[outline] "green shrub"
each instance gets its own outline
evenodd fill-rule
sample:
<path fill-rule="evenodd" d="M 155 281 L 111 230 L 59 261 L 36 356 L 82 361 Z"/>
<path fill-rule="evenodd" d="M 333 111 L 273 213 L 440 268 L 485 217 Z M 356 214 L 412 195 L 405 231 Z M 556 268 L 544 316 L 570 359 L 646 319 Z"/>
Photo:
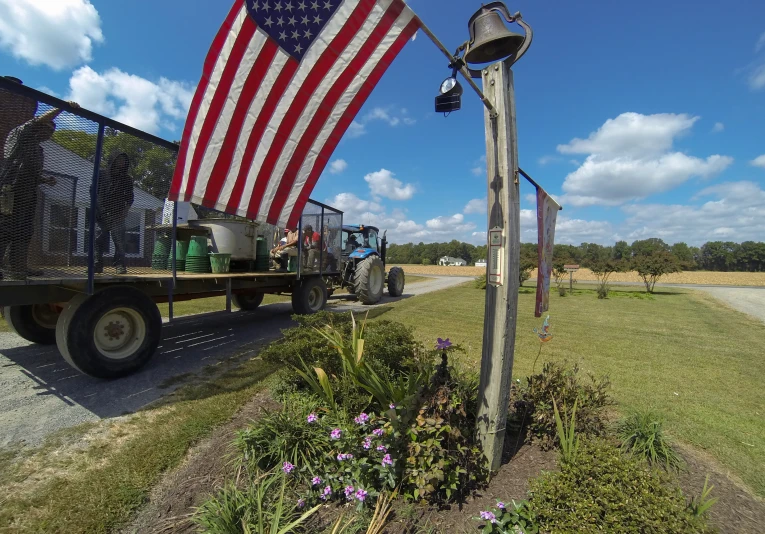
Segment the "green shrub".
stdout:
<path fill-rule="evenodd" d="M 494 509 L 490 510 L 481 511 L 479 517 L 473 517 L 473 519 L 483 522 L 481 529 L 481 534 L 537 534 L 539 531 L 536 518 L 527 501 L 516 502 L 512 501 L 510 507 L 503 502 L 499 501 Z"/>
<path fill-rule="evenodd" d="M 558 288 L 559 296 L 564 297 L 566 297 L 567 293 L 565 287 L 559 286 Z"/>
<path fill-rule="evenodd" d="M 651 464 L 660 465 L 667 469 L 679 469 L 682 463 L 681 459 L 672 447 L 663 430 L 664 419 L 658 414 L 653 412 L 633 412 L 617 424 L 617 434 L 622 443 L 622 448 L 645 459 Z"/>
<path fill-rule="evenodd" d="M 662 534 L 667 533 L 684 534 L 709 532 L 703 518 L 694 517 L 688 508 L 681 492 L 669 477 L 653 469 L 640 458 L 622 454 L 619 449 L 601 440 L 582 443 L 576 462 L 564 462 L 558 472 L 545 473 L 530 483 L 529 504 L 541 532 L 566 533 Z"/>
<path fill-rule="evenodd" d="M 406 460 L 403 473 L 402 492 L 408 498 L 436 503 L 449 502 L 462 498 L 488 478 L 484 459 L 475 437 L 475 419 L 478 382 L 477 377 L 470 375 L 459 375 L 451 368 L 446 375 L 433 381 L 424 396 L 414 418 L 405 433 L 406 447 Z"/>
<path fill-rule="evenodd" d="M 606 426 L 603 408 L 614 403 L 608 393 L 610 383 L 607 377 L 595 378 L 591 373 L 585 377 L 581 376 L 577 364 L 572 367 L 556 362 L 546 362 L 540 374 L 528 377 L 526 384 L 519 388 L 514 406 L 514 416 L 517 422 L 528 429 L 531 438 L 539 441 L 544 448 L 555 447 L 557 432 L 553 401 L 563 410 L 562 417 L 571 417 L 567 411 L 577 403 L 575 431 L 584 436 L 597 436 L 605 434 Z"/>
<path fill-rule="evenodd" d="M 299 465 L 304 465 L 327 453 L 331 448 L 329 437 L 329 419 L 321 419 L 327 423 L 306 424 L 309 414 L 318 412 L 320 406 L 317 400 L 302 394 L 292 394 L 284 398 L 283 408 L 279 411 L 267 411 L 247 428 L 238 432 L 234 442 L 242 462 L 254 472 L 259 469 L 269 470 L 281 465 L 286 461 Z"/>
<path fill-rule="evenodd" d="M 427 266 L 432 264 L 431 260 L 427 258 L 423 258 L 421 262 L 422 265 Z"/>
<path fill-rule="evenodd" d="M 227 485 L 198 508 L 194 516 L 194 521 L 204 533 L 215 534 L 287 534 L 293 532 L 321 507 L 317 506 L 310 509 L 299 509 L 296 504 L 297 500 L 292 498 L 292 492 L 287 490 L 286 476 L 279 471 L 263 475 L 250 482 L 242 490 L 232 483 Z"/>
<path fill-rule="evenodd" d="M 487 280 L 486 273 L 475 278 L 474 285 L 476 289 L 485 290 L 487 285 Z"/>

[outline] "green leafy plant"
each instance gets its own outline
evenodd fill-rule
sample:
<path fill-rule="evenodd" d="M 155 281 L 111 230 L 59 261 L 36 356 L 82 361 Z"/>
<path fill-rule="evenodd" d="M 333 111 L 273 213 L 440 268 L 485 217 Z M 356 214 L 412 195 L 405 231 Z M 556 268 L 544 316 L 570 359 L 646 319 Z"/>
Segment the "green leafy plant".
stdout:
<path fill-rule="evenodd" d="M 662 466 L 667 469 L 673 469 L 678 470 L 682 465 L 682 460 L 672 447 L 670 442 L 663 430 L 664 419 L 657 413 L 647 411 L 645 412 L 635 412 L 631 413 L 617 424 L 617 433 L 623 449 L 646 459 L 649 463 Z"/>
<path fill-rule="evenodd" d="M 641 458 L 623 454 L 618 448 L 601 439 L 582 440 L 576 462 L 562 462 L 559 471 L 543 473 L 540 477 L 531 481 L 528 502 L 541 532 L 660 534 L 671 532 L 675 534 L 695 534 L 709 532 L 704 518 L 694 516 L 687 507 L 686 501 L 675 481 L 665 473 L 652 468 Z"/>
<path fill-rule="evenodd" d="M 561 452 L 561 457 L 564 462 L 575 462 L 576 460 L 579 447 L 579 436 L 576 435 L 576 412 L 578 399 L 574 401 L 570 419 L 562 420 L 561 416 L 558 410 L 557 405 L 553 399 L 554 414 L 555 418 L 558 439 Z M 566 412 L 566 407 L 564 403 L 563 407 L 564 415 Z"/>
<path fill-rule="evenodd" d="M 278 411 L 267 411 L 256 421 L 247 428 L 238 432 L 235 439 L 235 445 L 240 454 L 241 461 L 254 472 L 259 469 L 270 470 L 288 461 L 294 464 L 305 465 L 326 454 L 331 450 L 328 426 L 332 424 L 329 419 L 324 418 L 314 424 L 307 424 L 308 418 L 319 410 L 320 406 L 317 401 L 304 395 L 292 394 L 285 401 L 282 409 Z"/>
<path fill-rule="evenodd" d="M 692 497 L 688 505 L 688 509 L 695 518 L 703 518 L 712 506 L 717 502 L 718 498 L 716 497 L 711 497 L 711 492 L 714 487 L 709 485 L 709 476 L 707 474 L 701 495 L 697 497 L 696 496 Z"/>
<path fill-rule="evenodd" d="M 481 533 L 486 534 L 537 534 L 539 531 L 534 513 L 529 506 L 527 501 L 522 501 L 518 503 L 512 500 L 512 504 L 509 508 L 505 503 L 500 501 L 492 510 L 481 511 L 479 517 L 472 517 L 472 519 L 483 522 Z"/>
<path fill-rule="evenodd" d="M 474 282 L 474 286 L 476 289 L 485 290 L 487 285 L 487 278 L 486 273 L 475 278 Z"/>
<path fill-rule="evenodd" d="M 572 406 L 576 401 L 576 430 L 583 436 L 598 436 L 606 433 L 606 425 L 604 408 L 614 403 L 609 394 L 610 383 L 607 377 L 596 378 L 591 374 L 582 376 L 577 365 L 569 366 L 565 363 L 551 361 L 545 363 L 540 373 L 527 378 L 527 382 L 517 388 L 513 417 L 517 424 L 527 428 L 531 438 L 539 442 L 543 448 L 551 448 L 557 444 L 557 430 L 553 400 L 560 406 Z"/>
<path fill-rule="evenodd" d="M 643 281 L 648 293 L 653 293 L 656 282 L 664 275 L 681 271 L 680 263 L 672 253 L 667 251 L 656 250 L 646 254 L 642 254 L 634 257 L 632 263 L 632 269 L 636 271 Z"/>
<path fill-rule="evenodd" d="M 261 474 L 242 490 L 233 484 L 229 484 L 199 507 L 194 516 L 194 521 L 204 533 L 215 534 L 287 534 L 293 532 L 321 507 L 321 504 L 302 512 L 293 501 L 285 502 L 285 495 L 287 487 L 286 476 L 280 472 Z"/>

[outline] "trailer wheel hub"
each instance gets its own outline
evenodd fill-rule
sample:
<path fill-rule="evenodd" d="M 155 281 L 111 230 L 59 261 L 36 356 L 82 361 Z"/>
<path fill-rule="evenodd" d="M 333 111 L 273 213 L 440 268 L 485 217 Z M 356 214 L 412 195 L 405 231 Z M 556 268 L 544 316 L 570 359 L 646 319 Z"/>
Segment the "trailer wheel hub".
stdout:
<path fill-rule="evenodd" d="M 146 326 L 143 316 L 136 310 L 129 308 L 117 308 L 107 312 L 98 320 L 93 333 L 95 346 L 102 355 L 111 359 L 123 359 L 128 358 L 137 352 L 143 344 L 146 338 Z"/>

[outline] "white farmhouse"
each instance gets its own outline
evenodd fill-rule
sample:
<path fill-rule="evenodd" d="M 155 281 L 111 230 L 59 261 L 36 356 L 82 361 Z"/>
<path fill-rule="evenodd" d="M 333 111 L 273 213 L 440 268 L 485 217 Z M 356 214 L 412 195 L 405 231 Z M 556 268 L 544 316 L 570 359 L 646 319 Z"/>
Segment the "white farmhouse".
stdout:
<path fill-rule="evenodd" d="M 466 266 L 467 262 L 461 258 L 457 258 L 446 256 L 439 258 L 438 265 L 443 266 Z"/>

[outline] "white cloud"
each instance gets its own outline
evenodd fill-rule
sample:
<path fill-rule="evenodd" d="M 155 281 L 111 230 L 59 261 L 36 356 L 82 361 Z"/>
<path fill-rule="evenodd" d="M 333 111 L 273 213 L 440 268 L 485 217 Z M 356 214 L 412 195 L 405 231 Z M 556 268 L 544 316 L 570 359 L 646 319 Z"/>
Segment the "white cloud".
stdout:
<path fill-rule="evenodd" d="M 86 66 L 75 71 L 70 80 L 70 93 L 66 100 L 74 100 L 84 107 L 105 115 L 139 129 L 155 133 L 162 127 L 172 131 L 176 130 L 177 122 L 185 119 L 193 94 L 193 87 L 188 84 L 162 78 L 156 83 L 135 75 L 131 75 L 114 68 L 100 74 Z"/>
<path fill-rule="evenodd" d="M 749 85 L 752 90 L 759 90 L 765 88 L 765 63 L 760 65 L 753 68 L 750 74 L 749 79 Z"/>
<path fill-rule="evenodd" d="M 339 174 L 343 172 L 347 169 L 348 165 L 346 161 L 342 159 L 336 159 L 330 163 L 329 168 L 329 172 L 332 174 Z"/>
<path fill-rule="evenodd" d="M 366 129 L 364 125 L 354 120 L 352 122 L 347 130 L 346 135 L 350 138 L 357 138 L 362 136 L 366 134 Z"/>
<path fill-rule="evenodd" d="M 471 173 L 475 176 L 484 176 L 486 173 L 486 158 L 485 154 L 476 159 L 473 163 L 473 167 L 471 169 Z"/>
<path fill-rule="evenodd" d="M 101 29 L 101 22 L 98 12 L 89 0 L 0 0 L 0 46 L 17 58 L 22 59 L 35 66 L 46 65 L 56 70 L 60 70 L 88 62 L 92 59 L 93 45 L 101 43 L 104 39 Z"/>
<path fill-rule="evenodd" d="M 765 168 L 765 154 L 764 154 L 757 157 L 749 163 L 753 166 L 764 168 Z"/>
<path fill-rule="evenodd" d="M 463 210 L 463 213 L 468 214 L 487 214 L 487 198 L 482 199 L 473 199 L 468 202 Z"/>
<path fill-rule="evenodd" d="M 539 165 L 545 166 L 545 165 L 559 161 L 561 159 L 557 156 L 551 155 L 547 155 L 539 158 L 538 161 Z"/>
<path fill-rule="evenodd" d="M 671 148 L 675 137 L 688 131 L 699 118 L 681 114 L 666 114 L 644 115 L 632 112 L 626 112 L 613 119 L 609 119 L 586 139 L 575 138 L 570 143 L 557 146 L 558 151 L 565 154 L 596 154 L 604 158 L 629 157 L 648 157 L 662 154 Z"/>
<path fill-rule="evenodd" d="M 716 122 L 712 130 L 713 133 L 718 133 L 724 131 L 724 124 L 720 122 Z"/>
<path fill-rule="evenodd" d="M 379 120 L 388 123 L 390 126 L 395 127 L 402 123 L 406 125 L 412 125 L 416 123 L 416 120 L 409 117 L 407 108 L 403 108 L 397 109 L 389 106 L 385 108 L 379 107 L 374 108 L 364 116 L 363 121 L 365 124 L 375 120 Z"/>
<path fill-rule="evenodd" d="M 536 204 L 537 200 L 537 195 L 532 193 L 531 193 L 524 195 L 525 202 L 532 204 Z"/>
<path fill-rule="evenodd" d="M 383 206 L 378 203 L 361 199 L 352 193 L 340 193 L 326 203 L 344 212 L 345 218 L 352 220 L 356 219 L 366 212 L 379 212 L 384 210 Z"/>
<path fill-rule="evenodd" d="M 380 170 L 366 175 L 364 179 L 369 185 L 371 192 L 374 196 L 382 197 L 394 200 L 408 200 L 415 194 L 415 187 L 411 184 L 404 185 L 401 181 L 395 178 L 395 174 L 385 168 Z"/>
<path fill-rule="evenodd" d="M 570 154 L 589 154 L 582 165 L 566 177 L 562 188 L 565 194 L 560 200 L 575 206 L 601 205 L 614 206 L 669 190 L 695 176 L 706 178 L 716 175 L 726 169 L 733 161 L 731 157 L 715 155 L 702 159 L 671 150 L 675 138 L 689 131 L 698 118 L 682 114 L 671 114 L 643 115 L 635 113 L 624 113 L 616 118 L 607 120 L 604 125 L 585 139 L 574 138 L 570 143 L 558 146 L 559 152 Z"/>
<path fill-rule="evenodd" d="M 696 197 L 714 196 L 717 200 L 711 200 L 699 206 L 693 205 L 635 204 L 626 206 L 622 209 L 629 216 L 625 223 L 625 228 L 629 231 L 628 240 L 650 237 L 658 237 L 669 243 L 683 241 L 693 245 L 700 245 L 707 241 L 722 239 L 740 242 L 748 240 L 761 240 L 765 232 L 765 219 L 761 216 L 765 208 L 765 191 L 758 184 L 748 181 L 739 181 L 719 184 L 702 190 Z"/>
<path fill-rule="evenodd" d="M 765 32 L 763 32 L 760 36 L 755 46 L 755 52 L 758 52 L 762 50 L 765 50 Z"/>
<path fill-rule="evenodd" d="M 52 96 L 57 97 L 59 96 L 59 94 L 53 90 L 46 86 L 43 86 L 36 88 L 40 91 Z"/>

